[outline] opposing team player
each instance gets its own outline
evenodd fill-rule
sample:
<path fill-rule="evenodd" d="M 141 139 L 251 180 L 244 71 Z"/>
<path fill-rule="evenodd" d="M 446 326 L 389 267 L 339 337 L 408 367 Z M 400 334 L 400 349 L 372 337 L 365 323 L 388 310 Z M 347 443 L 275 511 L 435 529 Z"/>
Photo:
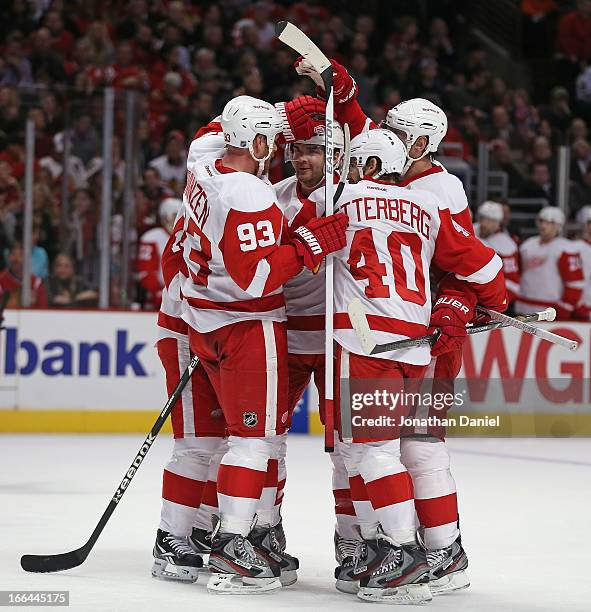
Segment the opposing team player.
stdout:
<path fill-rule="evenodd" d="M 291 413 L 313 377 L 318 390 L 321 420 L 324 414 L 325 351 L 325 271 L 322 265 L 319 270 L 312 271 L 305 268 L 284 285 L 287 316 L 289 391 L 288 404 Z M 286 146 L 286 159 L 292 163 L 296 174 L 275 185 L 278 201 L 288 222 L 288 228 L 294 229 L 314 218 L 325 214 L 322 203 L 309 200 L 308 196 L 323 185 L 325 167 L 324 130 L 318 130 L 317 134 L 308 139 L 295 141 Z M 355 528 L 355 515 L 350 495 L 347 473 L 339 448 L 340 441 L 335 439 L 335 452 L 330 454 L 333 464 L 333 490 L 336 520 L 335 535 L 335 556 L 339 565 L 350 563 L 360 543 L 358 532 Z M 341 126 L 335 121 L 334 139 L 336 168 L 343 153 L 344 138 Z M 285 481 L 285 474 L 282 470 L 278 481 L 283 485 Z M 337 586 L 342 585 L 337 576 Z"/>
<path fill-rule="evenodd" d="M 521 273 L 520 295 L 516 303 L 516 311 L 526 313 L 530 313 L 549 307 L 555 307 L 558 320 L 568 320 L 572 318 L 574 310 L 582 297 L 584 282 L 581 259 L 574 243 L 560 235 L 565 221 L 563 212 L 557 207 L 549 206 L 541 209 L 537 218 L 539 235 L 531 237 L 524 241 L 520 247 Z"/>
<path fill-rule="evenodd" d="M 407 428 L 403 431 L 402 458 L 413 479 L 416 512 L 423 529 L 424 542 L 429 551 L 428 559 L 431 570 L 431 591 L 436 594 L 466 587 L 469 582 L 464 570 L 467 566 L 467 558 L 461 544 L 455 480 L 451 474 L 449 455 L 445 442 L 445 431 L 443 427 L 430 426 L 426 428 Z M 400 103 L 389 111 L 383 127 L 394 132 L 404 144 L 407 156 L 400 185 L 412 190 L 417 189 L 426 190 L 437 196 L 441 206 L 448 210 L 453 221 L 468 232 L 473 234 L 473 226 L 466 196 L 461 182 L 433 158 L 447 131 L 447 118 L 443 111 L 428 100 L 414 99 Z M 433 360 L 429 369 L 429 375 L 446 392 L 453 392 L 453 381 L 458 374 L 461 366 L 462 347 L 466 334 L 463 318 L 458 311 L 441 303 L 431 323 L 442 332 L 432 349 Z M 335 93 L 335 110 L 338 120 L 349 123 L 354 139 L 366 137 L 376 126 L 363 112 L 357 101 L 357 85 L 344 67 L 333 60 L 333 81 Z M 321 79 L 305 61 L 300 60 L 295 64 L 298 72 L 309 75 L 320 85 Z M 430 271 L 437 281 L 443 276 L 434 265 Z M 458 289 L 459 293 L 470 293 L 469 289 Z"/>
<path fill-rule="evenodd" d="M 418 190 L 411 192 L 395 185 L 407 161 L 406 151 L 399 139 L 390 130 L 370 130 L 364 149 L 366 156 L 363 181 L 346 187 L 337 205 L 350 219 L 347 231 L 347 248 L 335 255 L 335 335 L 338 343 L 336 372 L 338 380 L 381 379 L 404 381 L 421 378 L 430 359 L 429 349 L 423 346 L 374 357 L 365 356 L 348 320 L 347 305 L 356 296 L 364 302 L 370 325 L 378 343 L 423 335 L 430 325 L 438 324 L 441 311 L 452 323 L 463 326 L 472 318 L 476 301 L 491 308 L 504 309 L 506 304 L 501 260 L 497 255 L 454 221 L 448 208 L 429 192 Z M 424 550 L 415 540 L 415 521 L 412 479 L 401 459 L 400 428 L 395 425 L 374 435 L 370 430 L 353 434 L 354 443 L 346 445 L 345 457 L 356 512 L 368 553 L 350 571 L 350 578 L 361 577 L 359 596 L 369 601 L 418 602 L 430 599 L 431 595 L 426 583 L 429 579 L 429 568 Z M 428 271 L 432 263 L 452 274 L 439 285 L 439 297 L 432 314 Z M 441 329 L 441 336 L 446 343 L 447 330 L 445 324 Z M 341 412 L 344 405 L 339 397 Z"/>
<path fill-rule="evenodd" d="M 288 421 L 287 392 L 287 348 L 286 319 L 282 285 L 304 267 L 315 268 L 326 254 L 343 247 L 346 217 L 342 214 L 311 221 L 294 232 L 292 244 L 279 245 L 284 218 L 272 187 L 263 180 L 273 153 L 275 137 L 282 131 L 282 119 L 271 104 L 241 95 L 227 103 L 220 118 L 227 148 L 221 158 L 201 159 L 189 164 L 186 195 L 184 257 L 190 276 L 181 288 L 185 297 L 183 317 L 188 324 L 191 350 L 199 357 L 220 402 L 227 425 L 229 450 L 223 457 L 218 473 L 218 496 L 220 519 L 213 536 L 209 567 L 213 574 L 207 588 L 220 592 L 259 592 L 279 588 L 281 568 L 249 537 L 266 478 L 269 459 L 277 456 Z"/>
<path fill-rule="evenodd" d="M 503 261 L 504 271 L 509 305 L 515 300 L 519 293 L 520 275 L 518 246 L 508 233 L 502 229 L 502 224 L 504 213 L 502 205 L 493 201 L 486 201 L 478 207 L 478 223 L 474 225 L 474 233 L 482 242 L 496 251 Z"/>

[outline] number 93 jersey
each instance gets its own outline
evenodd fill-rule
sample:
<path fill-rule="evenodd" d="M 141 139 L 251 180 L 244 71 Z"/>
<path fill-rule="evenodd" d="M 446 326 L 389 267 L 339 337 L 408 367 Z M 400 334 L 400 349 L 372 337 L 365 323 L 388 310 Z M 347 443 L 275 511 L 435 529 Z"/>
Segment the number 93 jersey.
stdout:
<path fill-rule="evenodd" d="M 335 208 L 348 215 L 347 247 L 335 254 L 334 282 L 335 310 L 335 339 L 346 349 L 353 353 L 364 354 L 352 329 L 347 312 L 348 305 L 355 296 L 362 301 L 377 342 L 381 343 L 426 335 L 431 313 L 431 295 L 429 279 L 431 261 L 444 271 L 455 273 L 459 279 L 468 281 L 477 293 L 480 303 L 502 303 L 505 293 L 501 259 L 492 251 L 453 220 L 449 210 L 443 207 L 436 195 L 422 190 L 410 190 L 368 178 L 345 188 Z M 377 357 L 418 365 L 427 365 L 430 359 L 429 346 L 419 346 L 403 350 L 381 354 Z"/>
<path fill-rule="evenodd" d="M 286 321 L 284 300 L 281 287 L 269 291 L 270 265 L 266 258 L 276 249 L 281 235 L 283 216 L 277 204 L 274 190 L 270 184 L 250 174 L 233 170 L 224 166 L 221 159 L 203 158 L 188 164 L 187 184 L 183 196 L 185 222 L 184 229 L 183 257 L 189 274 L 182 287 L 184 300 L 183 319 L 198 332 L 208 332 L 230 324 L 250 319 Z"/>

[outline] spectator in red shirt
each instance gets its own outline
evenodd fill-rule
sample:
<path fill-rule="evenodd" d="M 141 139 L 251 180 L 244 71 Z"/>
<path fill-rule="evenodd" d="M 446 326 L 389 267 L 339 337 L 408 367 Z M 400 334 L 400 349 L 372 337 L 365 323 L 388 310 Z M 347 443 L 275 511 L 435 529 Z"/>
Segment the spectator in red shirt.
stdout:
<path fill-rule="evenodd" d="M 72 56 L 75 42 L 73 34 L 65 29 L 62 18 L 59 12 L 55 10 L 52 10 L 47 13 L 45 20 L 45 25 L 53 36 L 52 47 L 65 58 L 68 59 Z"/>
<path fill-rule="evenodd" d="M 15 242 L 10 251 L 7 260 L 7 268 L 0 273 L 0 289 L 2 293 L 8 292 L 10 296 L 5 303 L 6 308 L 21 308 L 21 297 L 23 266 L 24 257 L 22 244 L 19 242 Z M 48 304 L 46 290 L 42 280 L 32 274 L 31 279 L 31 307 L 36 308 L 47 308 Z"/>
<path fill-rule="evenodd" d="M 557 52 L 563 55 L 572 62 L 588 62 L 591 57 L 591 0 L 577 0 L 577 6 L 576 10 L 569 12 L 560 19 L 558 30 L 557 43 Z"/>

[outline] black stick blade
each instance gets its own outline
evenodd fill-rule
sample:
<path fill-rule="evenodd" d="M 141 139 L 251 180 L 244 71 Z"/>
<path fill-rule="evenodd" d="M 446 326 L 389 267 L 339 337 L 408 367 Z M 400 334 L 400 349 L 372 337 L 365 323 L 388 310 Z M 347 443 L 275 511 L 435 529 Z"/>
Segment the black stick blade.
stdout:
<path fill-rule="evenodd" d="M 74 568 L 82 564 L 88 555 L 89 550 L 84 546 L 76 550 L 70 552 L 54 555 L 23 555 L 20 562 L 22 569 L 28 572 L 43 573 L 56 572 Z"/>

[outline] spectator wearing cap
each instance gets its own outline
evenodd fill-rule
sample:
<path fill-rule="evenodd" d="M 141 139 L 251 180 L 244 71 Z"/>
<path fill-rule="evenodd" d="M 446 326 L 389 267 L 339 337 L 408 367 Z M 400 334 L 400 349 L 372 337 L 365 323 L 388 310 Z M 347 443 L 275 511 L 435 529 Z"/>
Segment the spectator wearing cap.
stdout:
<path fill-rule="evenodd" d="M 182 194 L 185 182 L 187 154 L 184 148 L 184 138 L 182 133 L 178 131 L 173 131 L 168 134 L 166 142 L 164 154 L 150 161 L 149 166 L 155 168 L 159 173 L 164 185 L 178 195 Z"/>
<path fill-rule="evenodd" d="M 475 235 L 486 245 L 494 249 L 502 260 L 509 302 L 512 303 L 518 296 L 520 279 L 518 246 L 507 232 L 503 230 L 504 214 L 503 206 L 499 203 L 491 201 L 485 201 L 478 209 L 478 221 L 474 226 Z"/>

